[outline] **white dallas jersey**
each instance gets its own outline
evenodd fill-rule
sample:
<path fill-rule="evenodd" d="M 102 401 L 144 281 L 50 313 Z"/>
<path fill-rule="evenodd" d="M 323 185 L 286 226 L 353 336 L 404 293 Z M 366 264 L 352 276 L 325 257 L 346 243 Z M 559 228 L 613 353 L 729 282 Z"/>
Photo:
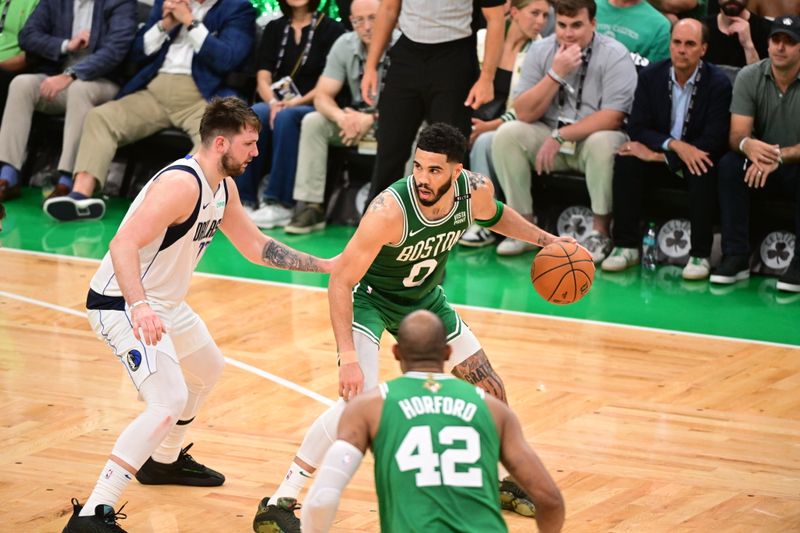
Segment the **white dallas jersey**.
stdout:
<path fill-rule="evenodd" d="M 185 299 L 193 272 L 222 221 L 228 197 L 226 179 L 221 182 L 216 191 L 212 191 L 199 165 L 194 158 L 189 157 L 176 161 L 160 171 L 147 183 L 134 200 L 120 225 L 124 225 L 141 204 L 152 185 L 166 171 L 182 170 L 191 174 L 197 179 L 200 191 L 198 201 L 192 213 L 186 221 L 167 228 L 155 239 L 139 250 L 141 279 L 147 299 L 152 303 L 167 308 L 175 308 Z M 90 283 L 90 290 L 86 305 L 90 309 L 125 309 L 125 303 L 115 275 L 110 253 L 107 252 Z"/>

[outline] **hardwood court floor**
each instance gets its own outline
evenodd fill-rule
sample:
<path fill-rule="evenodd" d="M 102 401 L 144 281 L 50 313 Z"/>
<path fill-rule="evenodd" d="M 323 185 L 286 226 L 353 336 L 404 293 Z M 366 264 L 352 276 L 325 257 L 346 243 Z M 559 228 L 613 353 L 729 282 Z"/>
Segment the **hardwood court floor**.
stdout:
<path fill-rule="evenodd" d="M 506 382 L 511 404 L 522 421 L 526 435 L 562 489 L 567 505 L 566 532 L 626 531 L 799 531 L 800 519 L 800 349 L 469 309 L 461 310 Z M 141 411 L 134 389 L 112 354 L 95 338 L 82 315 L 86 289 L 97 263 L 0 251 L 0 449 L 0 532 L 60 531 L 70 514 L 69 498 L 85 500 L 120 430 Z M 277 486 L 309 424 L 326 407 L 319 401 L 231 364 L 189 433 L 194 458 L 224 472 L 229 480 L 220 488 L 147 487 L 132 483 L 122 498 L 130 517 L 121 523 L 127 530 L 147 532 L 248 531 L 258 501 Z M 276 375 L 333 400 L 337 379 L 325 292 L 197 275 L 188 302 L 201 314 L 227 357 Z M 343 497 L 334 531 L 371 532 L 379 528 L 371 465 L 368 459 Z M 398 375 L 384 338 L 382 378 Z M 504 514 L 512 531 L 533 531 L 532 521 Z"/>

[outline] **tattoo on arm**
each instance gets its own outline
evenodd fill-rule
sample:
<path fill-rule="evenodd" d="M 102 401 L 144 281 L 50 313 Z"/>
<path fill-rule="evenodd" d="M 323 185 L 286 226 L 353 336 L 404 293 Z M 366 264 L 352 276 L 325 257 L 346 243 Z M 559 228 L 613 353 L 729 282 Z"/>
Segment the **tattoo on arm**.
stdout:
<path fill-rule="evenodd" d="M 471 190 L 477 190 L 478 188 L 482 188 L 486 186 L 486 182 L 487 178 L 480 174 L 465 169 L 468 178 L 469 184 Z"/>
<path fill-rule="evenodd" d="M 265 246 L 262 253 L 262 260 L 269 266 L 282 269 L 307 272 L 321 272 L 322 270 L 316 257 L 297 251 L 275 240 L 270 240 Z"/>
<path fill-rule="evenodd" d="M 384 192 L 381 193 L 371 202 L 367 211 L 370 212 L 378 211 L 386 207 L 386 196 L 390 193 Z"/>
<path fill-rule="evenodd" d="M 484 351 L 481 349 L 461 363 L 453 368 L 452 372 L 456 377 L 480 387 L 488 393 L 507 404 L 506 394 L 502 379 L 497 374 L 492 367 Z"/>

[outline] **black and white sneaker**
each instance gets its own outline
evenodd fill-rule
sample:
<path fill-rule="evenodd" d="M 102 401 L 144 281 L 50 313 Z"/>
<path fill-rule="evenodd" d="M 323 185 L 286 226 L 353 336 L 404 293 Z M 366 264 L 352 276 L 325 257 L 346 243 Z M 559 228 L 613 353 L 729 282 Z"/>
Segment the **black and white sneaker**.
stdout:
<path fill-rule="evenodd" d="M 300 509 L 300 505 L 295 498 L 282 497 L 277 499 L 277 504 L 273 505 L 268 504 L 270 497 L 266 497 L 261 500 L 253 522 L 253 530 L 257 533 L 301 533 L 301 524 L 299 519 L 294 512 Z"/>
<path fill-rule="evenodd" d="M 44 212 L 54 219 L 63 222 L 77 220 L 95 220 L 100 219 L 104 216 L 106 207 L 104 201 L 98 198 L 75 199 L 70 196 L 60 196 L 51 198 L 44 202 L 43 208 Z"/>
<path fill-rule="evenodd" d="M 495 235 L 487 229 L 477 224 L 472 224 L 463 234 L 458 242 L 463 246 L 478 248 L 493 244 L 496 239 Z"/>
<path fill-rule="evenodd" d="M 750 278 L 750 273 L 749 256 L 745 255 L 732 255 L 730 256 L 724 256 L 721 262 L 712 272 L 710 276 L 710 282 L 717 284 L 733 284 L 739 281 Z"/>
<path fill-rule="evenodd" d="M 182 449 L 176 461 L 169 464 L 159 463 L 150 457 L 139 470 L 136 474 L 136 479 L 143 485 L 161 485 L 168 484 L 188 486 L 214 487 L 222 485 L 226 479 L 224 475 L 203 465 L 196 462 L 187 452 L 194 445 L 191 443 Z"/>
<path fill-rule="evenodd" d="M 590 253 L 594 263 L 601 263 L 608 255 L 612 251 L 613 245 L 612 240 L 609 235 L 605 235 L 596 230 L 592 230 L 583 240 L 580 244 L 586 248 Z"/>
<path fill-rule="evenodd" d="M 786 272 L 780 276 L 776 285 L 777 289 L 782 291 L 800 293 L 800 246 L 796 246 L 794 256 Z"/>
<path fill-rule="evenodd" d="M 71 501 L 73 508 L 73 514 L 61 533 L 127 533 L 118 525 L 117 520 L 124 519 L 127 517 L 122 511 L 125 506 L 124 504 L 116 513 L 111 506 L 105 505 L 100 505 L 96 506 L 94 515 L 81 517 L 79 514 L 83 506 L 79 504 L 78 500 L 74 498 Z"/>

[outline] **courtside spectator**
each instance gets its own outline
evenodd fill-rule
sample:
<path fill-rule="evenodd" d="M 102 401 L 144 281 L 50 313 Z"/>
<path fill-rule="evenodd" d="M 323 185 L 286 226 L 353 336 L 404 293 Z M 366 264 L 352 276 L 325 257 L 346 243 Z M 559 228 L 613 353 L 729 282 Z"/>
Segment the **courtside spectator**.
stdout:
<path fill-rule="evenodd" d="M 768 36 L 771 29 L 771 23 L 766 19 L 747 10 L 745 0 L 720 0 L 720 13 L 706 19 L 706 23 L 709 29 L 709 42 L 706 60 L 714 64 L 741 67 L 758 61 L 767 57 L 767 46 Z"/>

